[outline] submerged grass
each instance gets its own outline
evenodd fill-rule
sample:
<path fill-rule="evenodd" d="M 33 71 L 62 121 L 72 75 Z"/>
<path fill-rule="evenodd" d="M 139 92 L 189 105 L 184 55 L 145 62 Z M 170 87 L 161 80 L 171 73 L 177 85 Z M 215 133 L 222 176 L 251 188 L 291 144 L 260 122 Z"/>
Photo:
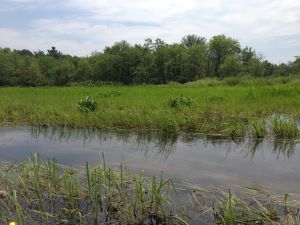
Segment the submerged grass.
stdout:
<path fill-rule="evenodd" d="M 296 225 L 300 224 L 300 196 L 295 194 L 279 194 L 260 189 L 248 187 L 238 187 L 234 186 L 228 191 L 216 188 L 205 188 L 192 184 L 177 184 L 176 188 L 170 179 L 165 179 L 161 176 L 148 178 L 142 173 L 136 175 L 131 174 L 122 163 L 118 170 L 108 167 L 105 163 L 104 156 L 101 163 L 97 166 L 92 168 L 86 163 L 83 172 L 59 165 L 55 160 L 41 161 L 35 153 L 28 161 L 18 164 L 2 165 L 0 169 L 0 189 L 8 191 L 8 196 L 0 201 L 0 224 L 6 224 L 10 221 L 16 221 L 17 225 L 30 224 L 125 224 L 131 225 L 178 224 L 216 224 L 227 225 L 250 224 L 291 224 Z"/>
<path fill-rule="evenodd" d="M 285 193 L 281 194 L 272 192 L 266 190 L 249 187 L 235 187 L 233 192 L 230 188 L 227 192 L 220 189 L 214 188 L 207 189 L 194 185 L 188 184 L 187 186 L 192 190 L 192 194 L 190 196 L 190 200 L 193 206 L 193 214 L 200 215 L 207 220 L 213 219 L 216 224 L 225 225 L 234 225 L 247 224 L 251 225 L 258 224 L 289 225 L 296 225 L 300 224 L 300 196 L 296 194 L 289 194 Z"/>
<path fill-rule="evenodd" d="M 298 100 L 300 96 L 300 77 L 260 78 L 241 77 L 233 78 L 227 78 L 223 80 L 211 79 L 206 79 L 183 85 L 170 85 L 120 86 L 78 87 L 11 88 L 0 88 L 0 123 L 29 123 L 35 125 L 58 125 L 83 128 L 90 127 L 105 129 L 153 130 L 177 132 L 183 131 L 203 133 L 211 135 L 221 135 L 230 137 L 245 136 L 249 129 L 256 136 L 262 136 L 267 134 L 262 128 L 261 124 L 255 125 L 251 122 L 261 123 L 262 119 L 268 118 L 274 114 L 288 116 L 296 120 L 300 118 L 300 104 Z M 79 112 L 77 102 L 89 95 L 97 105 L 96 109 L 88 113 Z"/>
<path fill-rule="evenodd" d="M 154 177 L 150 180 L 142 174 L 134 175 L 130 173 L 121 165 L 120 171 L 114 170 L 106 166 L 104 161 L 94 168 L 91 168 L 87 162 L 85 166 L 85 173 L 80 173 L 79 171 L 63 167 L 58 165 L 55 160 L 45 162 L 41 161 L 37 155 L 33 155 L 29 161 L 15 165 L 7 166 L 1 169 L 0 182 L 0 188 L 10 191 L 8 197 L 2 201 L 0 198 L 0 224 L 6 224 L 10 221 L 15 220 L 19 225 L 26 224 L 128 224 L 187 224 L 177 213 L 177 210 L 170 197 L 169 192 L 175 188 L 170 179 L 165 179 L 161 176 L 158 180 Z"/>

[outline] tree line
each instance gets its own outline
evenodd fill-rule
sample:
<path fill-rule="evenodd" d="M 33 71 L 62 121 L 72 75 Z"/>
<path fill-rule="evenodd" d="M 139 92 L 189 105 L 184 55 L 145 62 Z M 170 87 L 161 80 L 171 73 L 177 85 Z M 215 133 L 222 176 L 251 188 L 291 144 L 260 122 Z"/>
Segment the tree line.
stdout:
<path fill-rule="evenodd" d="M 133 84 L 163 84 L 173 81 L 183 83 L 207 77 L 222 77 L 247 75 L 252 76 L 268 76 L 279 75 L 283 76 L 291 74 L 300 74 L 300 57 L 296 57 L 293 62 L 278 64 L 274 64 L 266 60 L 251 47 L 242 47 L 238 41 L 230 37 L 223 35 L 217 35 L 208 40 L 206 38 L 195 35 L 188 35 L 183 37 L 180 43 L 168 44 L 160 39 L 146 39 L 144 44 L 136 44 L 132 45 L 125 41 L 116 42 L 111 47 L 105 47 L 102 52 L 93 52 L 89 57 L 81 57 L 66 55 L 59 51 L 54 46 L 46 52 L 40 51 L 32 52 L 26 49 L 20 50 L 12 50 L 8 48 L 0 48 L 0 86 L 44 86 L 51 85 L 60 86 L 69 85 L 73 83 L 92 84 L 110 83 Z"/>

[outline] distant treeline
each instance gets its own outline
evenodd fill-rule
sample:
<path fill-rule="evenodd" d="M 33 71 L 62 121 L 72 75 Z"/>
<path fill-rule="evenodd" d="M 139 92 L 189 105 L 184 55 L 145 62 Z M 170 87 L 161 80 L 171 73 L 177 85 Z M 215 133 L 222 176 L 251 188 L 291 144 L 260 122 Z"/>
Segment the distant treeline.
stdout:
<path fill-rule="evenodd" d="M 12 50 L 8 48 L 0 48 L 0 86 L 36 86 L 53 85 L 60 86 L 79 83 L 84 84 L 118 83 L 125 84 L 143 84 L 141 83 L 162 84 L 174 81 L 183 83 L 206 77 L 223 77 L 244 75 L 257 76 L 287 75 L 292 74 L 300 74 L 300 57 L 296 57 L 294 61 L 287 64 L 273 64 L 268 61 L 263 59 L 255 50 L 250 47 L 242 47 L 238 41 L 232 38 L 221 35 L 214 36 L 208 42 L 205 37 L 200 37 L 196 35 L 188 35 L 182 38 L 181 43 L 168 44 L 160 39 L 146 39 L 143 45 L 138 44 L 132 45 L 125 41 L 116 42 L 112 47 L 107 47 L 101 52 L 94 52 L 88 57 L 81 57 L 66 55 L 62 53 L 53 47 L 45 53 L 42 51 L 32 52 L 28 50 Z"/>

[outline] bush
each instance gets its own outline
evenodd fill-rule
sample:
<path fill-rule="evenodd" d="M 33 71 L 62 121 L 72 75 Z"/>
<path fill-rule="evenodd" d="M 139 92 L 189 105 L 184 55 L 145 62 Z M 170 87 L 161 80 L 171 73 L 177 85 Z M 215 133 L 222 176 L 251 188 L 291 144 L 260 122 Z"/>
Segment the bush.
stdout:
<path fill-rule="evenodd" d="M 97 106 L 97 102 L 95 102 L 93 98 L 89 96 L 85 96 L 87 97 L 85 99 L 81 99 L 78 103 L 77 106 L 79 111 L 85 113 L 94 112 L 96 110 Z"/>
<path fill-rule="evenodd" d="M 183 106 L 191 106 L 192 102 L 191 102 L 190 98 L 187 98 L 182 95 L 180 96 L 178 96 L 174 98 L 171 98 L 169 101 L 169 106 L 172 108 L 177 108 Z"/>

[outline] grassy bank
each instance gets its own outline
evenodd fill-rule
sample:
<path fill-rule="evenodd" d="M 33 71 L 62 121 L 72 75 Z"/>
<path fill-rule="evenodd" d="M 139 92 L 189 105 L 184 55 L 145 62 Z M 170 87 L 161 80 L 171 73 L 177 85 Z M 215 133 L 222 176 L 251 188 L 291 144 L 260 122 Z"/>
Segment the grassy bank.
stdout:
<path fill-rule="evenodd" d="M 7 224 L 11 221 L 16 221 L 18 225 L 29 224 L 129 224 L 141 225 L 146 224 L 214 224 L 230 225 L 241 224 L 299 224 L 299 211 L 300 207 L 299 196 L 286 194 L 276 194 L 262 190 L 247 188 L 225 191 L 214 188 L 204 188 L 191 184 L 178 184 L 177 190 L 170 179 L 159 178 L 153 177 L 149 179 L 141 173 L 137 175 L 132 174 L 123 165 L 118 169 L 112 169 L 103 161 L 93 169 L 86 163 L 83 172 L 58 165 L 55 160 L 51 161 L 42 161 L 34 154 L 29 161 L 11 165 L 7 164 L 0 167 L 0 191 L 7 191 L 7 195 L 4 199 L 0 194 L 0 224 Z"/>
<path fill-rule="evenodd" d="M 0 123 L 12 122 L 17 123 L 28 123 L 36 125 L 60 125 L 76 127 L 92 127 L 104 129 L 112 129 L 116 128 L 138 130 L 183 131 L 190 131 L 208 134 L 229 136 L 233 137 L 249 135 L 257 137 L 271 135 L 281 138 L 291 138 L 299 135 L 295 120 L 300 119 L 300 77 L 257 78 L 241 77 L 243 78 L 228 78 L 223 80 L 207 79 L 183 85 L 173 84 L 158 86 L 114 86 L 92 87 L 62 87 L 28 88 L 0 88 Z M 78 109 L 78 101 L 90 95 L 97 104 L 95 112 L 85 113 Z"/>

